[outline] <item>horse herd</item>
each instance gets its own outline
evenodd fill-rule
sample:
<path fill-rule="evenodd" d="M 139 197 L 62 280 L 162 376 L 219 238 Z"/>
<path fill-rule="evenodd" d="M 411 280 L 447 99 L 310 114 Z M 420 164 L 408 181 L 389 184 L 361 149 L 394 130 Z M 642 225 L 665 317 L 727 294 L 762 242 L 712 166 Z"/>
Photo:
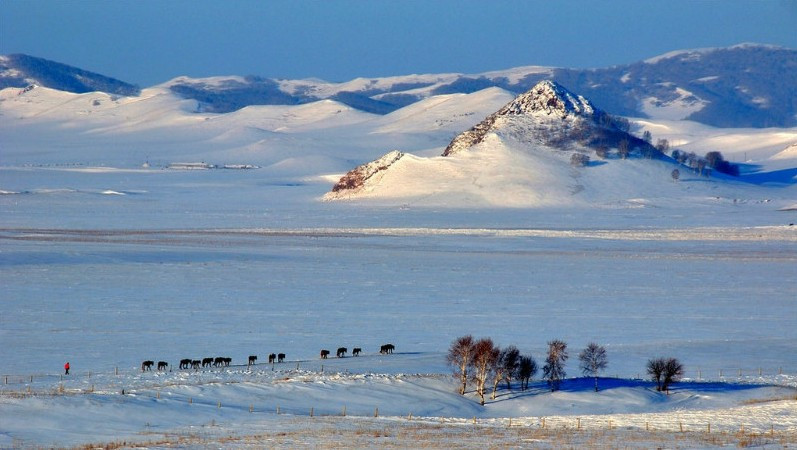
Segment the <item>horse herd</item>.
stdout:
<path fill-rule="evenodd" d="M 233 358 L 225 357 L 208 357 L 200 360 L 191 358 L 181 359 L 178 369 L 192 369 L 197 370 L 201 368 L 212 367 L 229 367 Z M 279 363 L 283 363 L 286 356 L 285 353 L 271 353 L 268 357 L 268 364 Z M 385 344 L 380 347 L 380 354 L 392 354 L 395 348 L 394 344 Z M 151 371 L 156 362 L 151 360 L 147 360 L 142 362 L 141 368 L 142 372 L 147 371 Z M 349 350 L 345 347 L 339 347 L 336 352 L 337 358 L 343 358 Z M 162 371 L 167 370 L 169 364 L 165 361 L 158 361 L 157 366 L 157 371 Z M 257 360 L 257 355 L 249 355 L 247 366 L 255 365 Z M 320 359 L 327 359 L 330 354 L 330 350 L 322 349 L 320 355 Z M 359 356 L 362 351 L 360 347 L 356 347 L 352 349 L 352 356 Z"/>

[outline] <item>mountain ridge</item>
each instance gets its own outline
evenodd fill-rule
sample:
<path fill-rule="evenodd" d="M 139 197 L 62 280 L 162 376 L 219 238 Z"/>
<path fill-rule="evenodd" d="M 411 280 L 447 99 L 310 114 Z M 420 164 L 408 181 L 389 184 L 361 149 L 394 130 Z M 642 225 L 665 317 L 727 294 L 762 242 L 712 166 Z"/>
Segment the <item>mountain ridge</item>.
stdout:
<path fill-rule="evenodd" d="M 490 87 L 499 87 L 515 94 L 523 93 L 541 80 L 550 79 L 586 96 L 603 110 L 615 115 L 644 118 L 686 119 L 717 127 L 797 127 L 797 50 L 762 44 L 742 44 L 730 47 L 673 51 L 635 63 L 592 69 L 581 69 L 529 66 L 479 74 L 429 74 L 357 79 L 335 83 L 315 79 L 289 80 L 251 76 L 198 78 L 178 77 L 162 84 L 181 97 L 199 101 L 199 111 L 219 113 L 231 112 L 250 105 L 289 105 L 331 99 L 366 112 L 385 114 L 431 96 L 454 93 L 471 93 Z M 25 87 L 32 78 L 8 63 L 9 57 L 0 60 L 0 87 Z M 75 76 L 71 76 L 72 84 L 40 81 L 43 86 L 64 90 L 90 88 L 74 81 Z M 50 62 L 56 79 L 80 69 L 65 70 L 66 65 Z M 106 92 L 122 95 L 136 95 L 135 86 L 122 82 L 125 89 L 110 89 Z M 40 67 L 48 67 L 41 58 L 23 56 L 37 61 Z"/>

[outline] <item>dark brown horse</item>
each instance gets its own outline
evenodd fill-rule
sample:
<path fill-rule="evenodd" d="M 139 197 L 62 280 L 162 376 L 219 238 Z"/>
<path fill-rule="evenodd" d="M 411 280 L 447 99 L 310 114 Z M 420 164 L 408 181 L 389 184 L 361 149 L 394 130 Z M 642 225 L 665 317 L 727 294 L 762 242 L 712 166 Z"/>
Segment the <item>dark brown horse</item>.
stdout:
<path fill-rule="evenodd" d="M 158 371 L 165 370 L 168 366 L 168 362 L 164 361 L 159 361 L 157 365 L 157 369 Z"/>
<path fill-rule="evenodd" d="M 395 348 L 396 347 L 392 344 L 386 344 L 381 346 L 380 351 L 381 354 L 392 354 Z"/>
<path fill-rule="evenodd" d="M 337 349 L 336 355 L 338 358 L 345 357 L 345 355 L 347 352 L 348 351 L 346 347 L 341 347 Z"/>
<path fill-rule="evenodd" d="M 256 364 L 257 358 L 257 356 L 255 355 L 250 355 L 248 359 L 248 365 L 251 365 Z"/>
<path fill-rule="evenodd" d="M 154 365 L 154 361 L 148 360 L 144 361 L 143 360 L 141 367 L 142 372 L 145 371 L 151 371 L 152 366 Z"/>
<path fill-rule="evenodd" d="M 277 362 L 280 363 L 284 362 L 284 360 L 286 356 L 284 353 L 279 353 L 277 357 Z"/>
<path fill-rule="evenodd" d="M 352 351 L 352 355 L 356 357 L 357 355 L 358 357 L 361 352 L 361 348 L 355 347 Z"/>
<path fill-rule="evenodd" d="M 327 359 L 330 353 L 330 351 L 325 349 L 322 349 L 320 353 L 320 358 L 323 359 Z"/>

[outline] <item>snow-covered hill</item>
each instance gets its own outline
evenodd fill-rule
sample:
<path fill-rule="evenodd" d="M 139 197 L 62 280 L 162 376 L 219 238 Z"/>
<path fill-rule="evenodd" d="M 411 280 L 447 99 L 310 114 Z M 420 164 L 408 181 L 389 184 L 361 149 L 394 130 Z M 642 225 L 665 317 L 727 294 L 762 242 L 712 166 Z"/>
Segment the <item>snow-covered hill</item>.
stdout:
<path fill-rule="evenodd" d="M 542 80 L 550 79 L 586 96 L 602 109 L 612 114 L 662 120 L 690 120 L 721 127 L 797 127 L 797 110 L 792 101 L 797 83 L 797 51 L 768 45 L 741 44 L 733 47 L 676 51 L 631 64 L 595 69 L 577 69 L 531 66 L 473 74 L 448 73 L 403 75 L 379 78 L 359 78 L 338 83 L 315 79 L 288 80 L 249 76 L 224 76 L 204 78 L 179 77 L 159 85 L 184 98 L 198 101 L 198 111 L 222 113 L 253 105 L 296 105 L 330 99 L 369 113 L 386 114 L 427 98 L 447 94 L 465 94 L 496 87 L 518 95 Z M 122 82 L 57 63 L 23 55 L 10 55 L 0 59 L 0 87 L 23 87 L 32 84 L 80 93 L 95 90 L 124 95 L 137 95 L 137 88 Z"/>

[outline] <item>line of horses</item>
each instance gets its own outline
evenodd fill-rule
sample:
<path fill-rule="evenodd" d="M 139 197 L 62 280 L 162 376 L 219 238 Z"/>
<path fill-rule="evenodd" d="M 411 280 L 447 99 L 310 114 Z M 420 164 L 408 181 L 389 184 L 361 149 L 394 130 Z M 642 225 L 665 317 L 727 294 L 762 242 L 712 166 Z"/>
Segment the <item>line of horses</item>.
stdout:
<path fill-rule="evenodd" d="M 233 358 L 225 357 L 208 357 L 201 359 L 196 359 L 186 358 L 180 360 L 179 369 L 192 369 L 197 370 L 201 368 L 214 367 L 229 367 Z M 268 364 L 279 363 L 283 363 L 286 357 L 285 353 L 272 353 L 268 355 Z M 381 346 L 380 350 L 380 354 L 392 354 L 395 348 L 394 344 L 386 344 Z M 147 371 L 151 371 L 155 363 L 153 360 L 146 360 L 142 362 L 141 368 L 142 372 Z M 348 350 L 346 347 L 339 347 L 336 352 L 336 357 L 341 358 L 345 357 Z M 158 361 L 157 366 L 157 371 L 164 371 L 168 369 L 169 364 L 165 361 Z M 257 355 L 250 355 L 248 358 L 247 366 L 255 365 L 258 358 Z M 322 349 L 320 355 L 320 359 L 327 359 L 330 354 L 330 350 Z M 359 347 L 352 348 L 352 356 L 359 356 L 362 351 Z"/>
<path fill-rule="evenodd" d="M 395 348 L 394 344 L 386 344 L 381 346 L 380 350 L 380 354 L 392 354 Z M 339 347 L 336 352 L 336 357 L 341 358 L 345 357 L 345 356 L 348 351 L 347 347 Z M 328 349 L 322 349 L 320 352 L 320 359 L 327 359 L 331 353 Z M 356 347 L 352 349 L 352 356 L 359 356 L 363 349 Z"/>

